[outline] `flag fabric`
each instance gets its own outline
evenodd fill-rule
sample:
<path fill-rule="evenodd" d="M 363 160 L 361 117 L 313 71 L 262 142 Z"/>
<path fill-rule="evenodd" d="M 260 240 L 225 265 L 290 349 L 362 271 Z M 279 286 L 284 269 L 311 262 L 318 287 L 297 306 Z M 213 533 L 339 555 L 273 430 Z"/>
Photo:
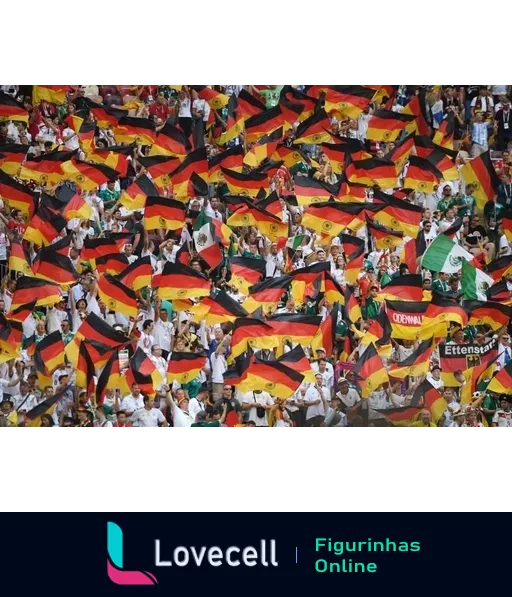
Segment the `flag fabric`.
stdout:
<path fill-rule="evenodd" d="M 87 160 L 91 162 L 103 164 L 117 171 L 121 177 L 126 177 L 129 163 L 127 158 L 132 155 L 136 146 L 132 144 L 132 145 L 109 146 L 107 149 L 95 149 L 95 151 L 88 153 Z"/>
<path fill-rule="evenodd" d="M 81 339 L 85 339 L 87 343 L 94 343 L 98 346 L 102 345 L 109 349 L 118 348 L 127 344 L 130 340 L 124 334 L 115 330 L 104 320 L 92 311 L 83 321 L 77 331 L 75 338 Z"/>
<path fill-rule="evenodd" d="M 512 254 L 507 256 L 501 257 L 487 264 L 486 269 L 487 273 L 490 274 L 494 281 L 494 282 L 498 282 L 511 273 L 512 273 Z"/>
<path fill-rule="evenodd" d="M 198 148 L 188 154 L 178 167 L 169 174 L 172 182 L 174 195 L 179 199 L 188 200 L 189 197 L 200 195 L 206 196 L 208 193 L 207 179 L 208 181 L 208 164 L 206 148 Z"/>
<path fill-rule="evenodd" d="M 46 281 L 38 278 L 27 276 L 23 276 L 17 279 L 16 284 L 16 289 L 13 296 L 11 306 L 11 311 L 20 307 L 31 303 L 35 300 L 36 306 L 43 306 L 52 305 L 62 300 L 62 296 L 58 285 Z"/>
<path fill-rule="evenodd" d="M 309 359 L 307 358 L 301 345 L 298 344 L 297 346 L 279 358 L 277 361 L 286 365 L 304 376 L 304 383 L 316 383 L 315 373 L 312 369 Z"/>
<path fill-rule="evenodd" d="M 328 86 L 325 90 L 325 109 L 327 113 L 335 112 L 339 113 L 342 118 L 358 119 L 362 112 L 369 106 L 374 94 L 374 91 L 365 86 L 357 85 L 336 85 L 334 86 Z M 322 86 L 313 86 L 307 91 L 311 94 L 316 87 L 319 92 Z"/>
<path fill-rule="evenodd" d="M 26 423 L 28 427 L 37 427 L 41 426 L 41 419 L 42 415 L 47 414 L 52 415 L 56 406 L 62 399 L 69 390 L 69 386 L 66 386 L 50 397 L 41 402 L 25 414 Z"/>
<path fill-rule="evenodd" d="M 368 128 L 366 138 L 375 141 L 390 143 L 396 141 L 402 132 L 409 124 L 415 120 L 415 116 L 387 110 L 381 110 L 374 113 L 371 117 L 368 123 Z"/>
<path fill-rule="evenodd" d="M 393 367 L 389 371 L 389 376 L 393 378 L 404 379 L 409 376 L 417 377 L 428 373 L 430 369 L 430 361 L 433 350 L 432 340 L 427 340 L 422 342 L 421 342 L 411 355 Z"/>
<path fill-rule="evenodd" d="M 137 178 L 129 187 L 122 192 L 120 199 L 120 203 L 127 209 L 131 211 L 135 211 L 144 209 L 146 202 L 147 196 L 158 196 L 159 194 L 158 190 L 152 181 L 147 175 L 143 174 Z"/>
<path fill-rule="evenodd" d="M 9 121 L 17 122 L 18 121 L 28 123 L 29 118 L 29 114 L 25 108 L 9 95 L 3 92 L 0 92 L 0 122 Z"/>
<path fill-rule="evenodd" d="M 249 362 L 249 366 L 243 374 L 243 378 L 237 386 L 238 390 L 241 392 L 267 391 L 271 396 L 282 400 L 286 400 L 292 397 L 294 393 L 298 390 L 304 380 L 304 376 L 280 361 L 263 361 L 253 357 Z"/>
<path fill-rule="evenodd" d="M 321 321 L 321 316 L 294 314 L 278 314 L 272 316 L 267 319 L 267 323 L 274 331 L 274 337 L 283 345 L 287 343 L 293 344 L 297 343 L 307 347 L 313 340 L 318 332 Z"/>
<path fill-rule="evenodd" d="M 110 238 L 95 238 L 85 237 L 81 255 L 82 259 L 89 262 L 93 261 L 97 258 L 118 252 L 118 248 L 116 242 Z"/>
<path fill-rule="evenodd" d="M 252 94 L 242 88 L 238 96 L 238 106 L 242 116 L 246 119 L 252 116 L 254 116 L 262 112 L 266 111 L 266 107 L 264 103 Z"/>
<path fill-rule="evenodd" d="M 147 196 L 144 214 L 144 223 L 146 230 L 154 230 L 158 229 L 173 230 L 180 230 L 185 226 L 186 206 L 181 202 L 166 197 L 154 196 Z"/>
<path fill-rule="evenodd" d="M 52 186 L 58 184 L 65 178 L 65 174 L 62 169 L 62 165 L 71 160 L 76 155 L 76 151 L 53 151 L 33 158 L 22 165 L 19 174 L 19 178 L 28 182 L 33 181 L 42 186 L 47 185 Z"/>
<path fill-rule="evenodd" d="M 58 330 L 44 337 L 36 346 L 34 358 L 34 365 L 36 369 L 42 371 L 46 370 L 50 374 L 54 372 L 59 366 L 64 364 L 65 357 L 64 348 L 64 344 L 60 330 Z"/>
<path fill-rule="evenodd" d="M 213 219 L 206 215 L 204 211 L 201 211 L 194 225 L 193 237 L 196 248 L 201 258 L 205 260 L 211 268 L 215 268 L 219 266 L 223 259 L 223 254 L 220 247 L 215 238 L 213 227 Z"/>
<path fill-rule="evenodd" d="M 210 184 L 219 183 L 224 181 L 224 175 L 221 169 L 221 167 L 231 171 L 240 172 L 243 170 L 244 160 L 244 153 L 242 145 L 236 145 L 234 147 L 224 151 L 208 159 L 208 180 Z"/>
<path fill-rule="evenodd" d="M 95 366 L 89 353 L 85 341 L 81 341 L 79 347 L 78 359 L 75 367 L 76 373 L 75 384 L 79 387 L 85 389 L 89 395 L 93 394 L 95 390 Z"/>
<path fill-rule="evenodd" d="M 463 307 L 469 317 L 468 325 L 477 326 L 488 325 L 493 331 L 497 331 L 508 325 L 512 317 L 512 307 L 508 305 L 504 305 L 496 302 L 492 302 L 464 301 Z"/>
<path fill-rule="evenodd" d="M 274 242 L 281 238 L 288 238 L 288 224 L 282 221 L 277 217 L 254 205 L 253 206 L 245 205 L 232 214 L 226 224 L 233 227 L 256 226 L 260 232 Z"/>
<path fill-rule="evenodd" d="M 17 176 L 22 163 L 26 158 L 29 147 L 28 145 L 22 145 L 11 143 L 7 143 L 5 144 L 0 144 L 0 170 L 10 176 Z"/>
<path fill-rule="evenodd" d="M 228 104 L 230 98 L 226 95 L 215 90 L 207 86 L 201 85 L 194 85 L 189 87 L 196 91 L 199 97 L 200 98 L 206 100 L 209 105 L 211 109 L 216 110 L 220 109 Z"/>
<path fill-rule="evenodd" d="M 435 294 L 428 305 L 424 315 L 420 335 L 420 339 L 425 340 L 433 338 L 441 338 L 447 336 L 450 324 L 456 323 L 463 328 L 468 324 L 468 316 L 464 308 L 454 300 L 448 299 Z"/>
<path fill-rule="evenodd" d="M 509 362 L 491 381 L 488 387 L 487 386 L 487 391 L 502 395 L 510 396 L 512 393 L 512 361 Z"/>
<path fill-rule="evenodd" d="M 158 289 L 158 296 L 163 300 L 170 300 L 192 298 L 198 298 L 209 295 L 211 290 L 211 281 L 206 276 L 187 266 L 177 263 L 167 262 L 162 272 Z"/>
<path fill-rule="evenodd" d="M 395 148 L 388 154 L 388 158 L 394 163 L 397 169 L 397 172 L 401 172 L 404 166 L 409 159 L 415 147 L 415 138 L 413 134 L 410 134 L 402 140 L 395 144 Z"/>
<path fill-rule="evenodd" d="M 416 405 L 419 407 L 428 410 L 431 414 L 432 420 L 436 425 L 445 412 L 448 406 L 445 399 L 441 395 L 439 391 L 435 388 L 432 385 L 428 380 L 424 380 L 416 390 L 410 403 Z"/>
<path fill-rule="evenodd" d="M 317 145 L 323 143 L 328 143 L 332 141 L 332 135 L 328 132 L 331 128 L 329 118 L 326 113 L 325 110 L 321 109 L 302 122 L 297 129 L 294 142 L 296 144 L 313 144 Z"/>
<path fill-rule="evenodd" d="M 365 257 L 365 250 L 364 245 L 346 257 L 348 261 L 345 268 L 345 278 L 346 282 L 353 285 L 356 283 L 364 263 Z"/>
<path fill-rule="evenodd" d="M 141 145 L 152 145 L 156 139 L 156 134 L 155 125 L 153 121 L 146 118 L 141 118 L 125 116 L 122 116 L 118 121 L 113 130 L 115 136 L 116 142 L 129 144 L 134 143 Z"/>
<path fill-rule="evenodd" d="M 374 202 L 383 206 L 375 215 L 375 219 L 391 229 L 403 232 L 405 235 L 415 239 L 419 235 L 420 226 L 423 216 L 423 211 L 421 207 L 412 204 L 408 202 L 377 190 L 374 190 Z"/>
<path fill-rule="evenodd" d="M 431 161 L 425 158 L 420 158 L 416 156 L 410 156 L 404 183 L 404 188 L 412 189 L 422 193 L 431 194 L 434 192 L 434 187 L 439 184 L 443 174 L 435 166 Z"/>
<path fill-rule="evenodd" d="M 158 388 L 164 381 L 162 375 L 146 353 L 139 347 L 129 361 L 129 367 L 125 373 L 127 382 L 130 387 L 135 383 L 139 384 L 142 393 L 151 397 L 155 396 Z"/>
<path fill-rule="evenodd" d="M 396 165 L 392 162 L 388 160 L 375 158 L 354 161 L 349 164 L 346 170 L 346 175 L 349 182 L 371 186 L 377 185 L 382 188 L 389 189 L 397 187 L 398 181 L 398 177 Z"/>
<path fill-rule="evenodd" d="M 426 269 L 436 272 L 452 273 L 456 273 L 460 271 L 464 260 L 469 261 L 473 261 L 473 255 L 443 234 L 439 234 L 433 242 L 429 246 L 421 259 L 421 266 Z"/>
<path fill-rule="evenodd" d="M 125 117 L 126 115 L 125 111 L 120 109 L 110 107 L 102 104 L 98 104 L 87 98 L 85 98 L 90 111 L 96 120 L 98 127 L 102 129 L 113 129 L 118 123 L 120 119 Z"/>
<path fill-rule="evenodd" d="M 42 101 L 55 104 L 62 105 L 66 103 L 67 99 L 67 93 L 71 92 L 74 86 L 68 85 L 34 85 L 32 89 L 33 96 L 32 99 L 34 105 L 38 104 Z"/>
<path fill-rule="evenodd" d="M 279 303 L 290 284 L 291 280 L 291 276 L 282 276 L 277 278 L 269 278 L 250 287 L 248 294 L 250 294 L 243 304 L 244 308 L 250 313 L 254 313 L 257 309 L 261 308 L 265 310 L 272 308 Z"/>
<path fill-rule="evenodd" d="M 231 359 L 235 359 L 249 349 L 268 349 L 272 350 L 278 346 L 279 342 L 274 333 L 274 328 L 270 325 L 258 319 L 248 318 L 239 318 L 235 321 L 231 344 Z"/>
<path fill-rule="evenodd" d="M 134 290 L 128 287 L 113 276 L 109 274 L 102 274 L 97 283 L 98 294 L 109 310 L 122 313 L 130 317 L 137 317 L 139 308 L 136 294 Z"/>
<path fill-rule="evenodd" d="M 119 353 L 118 349 L 113 349 L 110 357 L 101 372 L 98 378 L 96 388 L 96 401 L 98 405 L 103 405 L 106 396 L 107 390 L 119 388 L 123 394 L 126 393 L 126 394 L 130 393 L 130 389 L 120 368 Z"/>
<path fill-rule="evenodd" d="M 224 323 L 234 323 L 237 317 L 247 317 L 248 313 L 239 302 L 232 298 L 223 290 L 214 296 L 204 297 L 201 302 L 192 307 L 191 311 L 193 314 L 193 321 L 199 323 L 205 321 L 207 325 L 218 325 Z"/>
<path fill-rule="evenodd" d="M 8 204 L 11 209 L 20 209 L 29 219 L 33 215 L 35 208 L 34 194 L 26 185 L 19 182 L 4 172 L 0 168 L 0 197 Z"/>
<path fill-rule="evenodd" d="M 269 187 L 269 182 L 267 174 L 265 173 L 252 172 L 248 174 L 245 174 L 227 169 L 221 166 L 220 169 L 231 194 L 246 196 L 256 198 L 261 189 L 267 190 Z"/>
<path fill-rule="evenodd" d="M 179 158 L 165 155 L 154 155 L 156 156 L 142 157 L 138 158 L 139 163 L 143 166 L 145 170 L 151 177 L 152 182 L 158 187 L 164 189 L 170 186 L 171 182 L 170 173 L 176 169 L 181 163 Z"/>
<path fill-rule="evenodd" d="M 227 110 L 227 118 L 224 129 L 217 142 L 220 145 L 225 145 L 229 142 L 234 140 L 242 134 L 245 128 L 244 115 L 239 107 L 239 101 L 235 94 L 232 94 L 228 101 Z"/>
<path fill-rule="evenodd" d="M 439 344 L 439 348 L 440 362 L 442 370 L 442 379 L 445 386 L 450 387 L 459 387 L 460 383 L 454 375 L 460 373 L 470 376 L 473 368 L 480 368 L 480 373 L 489 366 L 490 361 L 495 359 L 498 355 L 497 350 L 497 340 L 496 338 L 484 344 L 467 344 L 461 345 L 449 343 L 443 343 Z"/>
<path fill-rule="evenodd" d="M 75 284 L 79 276 L 69 257 L 63 255 L 57 251 L 51 245 L 39 250 L 32 264 L 32 269 L 33 275 L 37 278 L 42 278 L 49 281 L 63 286 L 67 286 Z"/>
<path fill-rule="evenodd" d="M 364 223 L 364 215 L 365 203 L 341 203 L 330 201 L 329 202 L 315 203 L 308 206 L 304 213 L 302 220 L 302 225 L 307 228 L 313 230 L 319 235 L 325 234 L 330 237 L 337 236 L 354 223 L 357 222 Z M 362 213 L 363 220 L 359 219 Z"/>
<path fill-rule="evenodd" d="M 482 271 L 465 260 L 462 264 L 462 268 L 461 285 L 464 298 L 468 300 L 485 301 L 487 300 L 487 293 L 489 289 L 494 283 L 493 279 Z"/>
<path fill-rule="evenodd" d="M 386 312 L 392 328 L 392 338 L 396 339 L 415 340 L 418 338 L 423 322 L 424 316 L 428 307 L 428 303 L 424 302 L 387 301 L 386 301 Z"/>
<path fill-rule="evenodd" d="M 357 323 L 362 317 L 361 309 L 360 305 L 358 301 L 355 297 L 353 291 L 351 287 L 347 285 L 345 291 L 345 311 L 349 320 L 353 323 Z"/>
<path fill-rule="evenodd" d="M 488 201 L 493 201 L 497 193 L 498 188 L 501 183 L 493 165 L 489 150 L 478 157 L 468 161 L 462 169 L 461 174 L 466 184 L 471 184 L 473 187 L 473 194 L 476 200 L 478 209 L 483 210 Z"/>
<path fill-rule="evenodd" d="M 240 293 L 246 296 L 249 294 L 249 289 L 260 282 L 266 271 L 266 265 L 265 261 L 253 258 L 237 257 L 231 257 L 229 260 L 229 265 L 232 276 L 230 282 L 233 285 L 238 289 Z"/>
<path fill-rule="evenodd" d="M 402 111 L 402 114 L 409 114 L 415 116 L 416 118 L 407 129 L 407 133 L 418 132 L 416 134 L 430 136 L 430 128 L 427 117 L 426 108 L 426 94 L 425 90 L 420 90 L 420 93 L 412 98 L 410 102 L 406 105 Z"/>
<path fill-rule="evenodd" d="M 195 379 L 206 366 L 208 357 L 204 352 L 194 353 L 181 353 L 173 350 L 168 364 L 167 375 L 167 383 L 172 385 L 175 381 L 181 384 L 185 384 Z"/>
<path fill-rule="evenodd" d="M 371 234 L 374 240 L 375 246 L 378 250 L 387 250 L 402 245 L 404 241 L 404 233 L 393 230 L 382 225 L 375 221 L 372 223 L 368 218 L 367 223 L 368 230 Z"/>
<path fill-rule="evenodd" d="M 78 218 L 82 220 L 90 220 L 93 216 L 93 210 L 83 197 L 76 193 L 73 189 L 66 185 L 62 185 L 55 191 L 55 198 L 62 204 L 62 208 L 60 210 L 65 219 L 69 221 L 74 218 Z"/>
<path fill-rule="evenodd" d="M 26 254 L 23 247 L 22 243 L 15 239 L 11 241 L 9 261 L 9 270 L 21 272 L 26 275 L 33 275 L 31 268 L 29 259 Z"/>
<path fill-rule="evenodd" d="M 414 273 L 418 270 L 418 266 L 417 262 L 419 253 L 417 250 L 417 239 L 412 238 L 406 242 L 403 247 L 402 253 L 400 257 L 400 261 L 406 264 L 410 272 Z"/>
<path fill-rule="evenodd" d="M 368 398 L 372 393 L 376 391 L 384 384 L 388 383 L 389 379 L 387 371 L 383 364 L 375 346 L 370 344 L 358 361 L 354 370 L 354 374 L 359 381 L 362 391 L 363 398 Z"/>
<path fill-rule="evenodd" d="M 388 316 L 385 310 L 381 310 L 375 319 L 371 321 L 369 328 L 359 341 L 363 345 L 375 344 L 378 350 L 389 344 L 391 339 L 392 329 Z"/>
<path fill-rule="evenodd" d="M 67 226 L 67 221 L 53 210 L 41 204 L 32 217 L 24 233 L 23 238 L 37 245 L 42 246 L 50 245 L 61 231 Z"/>
<path fill-rule="evenodd" d="M 169 119 L 162 129 L 158 132 L 149 154 L 151 156 L 161 155 L 168 156 L 174 156 L 183 159 L 186 157 L 191 147 L 189 140 L 182 131 L 170 123 Z"/>
<path fill-rule="evenodd" d="M 302 176 L 295 176 L 294 181 L 294 186 L 297 202 L 299 206 L 308 206 L 315 203 L 327 202 L 331 197 L 336 195 L 338 191 L 335 187 L 323 183 L 315 179 Z"/>
<path fill-rule="evenodd" d="M 433 139 L 433 143 L 436 145 L 453 151 L 454 147 L 455 121 L 455 114 L 449 114 L 441 123 L 439 127 L 434 134 Z"/>
<path fill-rule="evenodd" d="M 139 291 L 143 288 L 150 286 L 152 281 L 152 268 L 150 255 L 138 259 L 126 267 L 118 276 L 119 281 L 135 291 Z"/>
<path fill-rule="evenodd" d="M 113 253 L 95 259 L 96 270 L 101 274 L 105 274 L 106 273 L 117 276 L 123 272 L 130 264 L 128 258 L 123 253 Z"/>
<path fill-rule="evenodd" d="M 338 303 L 335 303 L 331 311 L 320 325 L 316 334 L 311 343 L 313 350 L 317 351 L 323 348 L 327 355 L 334 354 L 336 343 L 336 328 L 338 324 L 338 320 L 340 313 L 340 308 Z"/>
<path fill-rule="evenodd" d="M 381 290 L 378 295 L 377 300 L 380 301 L 387 300 L 419 302 L 423 300 L 423 279 L 421 275 L 409 274 L 392 278 L 388 284 L 383 285 Z"/>
<path fill-rule="evenodd" d="M 245 120 L 245 129 L 246 143 L 254 143 L 263 137 L 272 133 L 283 126 L 285 122 L 280 106 L 279 105 L 254 115 Z"/>

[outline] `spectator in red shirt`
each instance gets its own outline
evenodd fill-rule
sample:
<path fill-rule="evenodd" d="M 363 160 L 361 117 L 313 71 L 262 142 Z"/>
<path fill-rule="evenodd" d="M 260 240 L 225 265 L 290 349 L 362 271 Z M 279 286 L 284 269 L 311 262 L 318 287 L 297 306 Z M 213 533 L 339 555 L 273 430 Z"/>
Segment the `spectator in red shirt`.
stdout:
<path fill-rule="evenodd" d="M 169 105 L 164 95 L 161 91 L 157 96 L 156 102 L 153 103 L 149 108 L 149 114 L 153 117 L 155 121 L 158 119 L 165 123 L 169 116 Z"/>

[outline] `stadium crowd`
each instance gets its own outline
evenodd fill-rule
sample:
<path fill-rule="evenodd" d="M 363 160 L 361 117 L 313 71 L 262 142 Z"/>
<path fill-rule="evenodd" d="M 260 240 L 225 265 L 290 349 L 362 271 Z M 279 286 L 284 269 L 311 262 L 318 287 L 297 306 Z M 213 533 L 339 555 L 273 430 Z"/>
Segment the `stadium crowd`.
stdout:
<path fill-rule="evenodd" d="M 512 371 L 512 182 L 511 85 L 387 86 L 137 85 L 39 86 L 2 85 L 0 93 L 0 426 L 85 427 L 353 427 L 376 426 L 451 427 L 512 427 Z"/>

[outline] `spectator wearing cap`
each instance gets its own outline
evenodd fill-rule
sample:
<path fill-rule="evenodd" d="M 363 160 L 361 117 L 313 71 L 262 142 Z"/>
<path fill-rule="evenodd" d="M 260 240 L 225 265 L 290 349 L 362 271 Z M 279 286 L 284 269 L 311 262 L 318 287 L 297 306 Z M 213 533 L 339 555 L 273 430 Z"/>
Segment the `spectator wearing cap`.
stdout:
<path fill-rule="evenodd" d="M 190 427 L 223 427 L 225 422 L 228 410 L 228 406 L 226 402 L 221 409 L 220 417 L 217 417 L 219 411 L 213 411 L 211 419 L 208 415 L 207 411 L 204 410 L 200 411 L 196 414 L 195 421 Z"/>

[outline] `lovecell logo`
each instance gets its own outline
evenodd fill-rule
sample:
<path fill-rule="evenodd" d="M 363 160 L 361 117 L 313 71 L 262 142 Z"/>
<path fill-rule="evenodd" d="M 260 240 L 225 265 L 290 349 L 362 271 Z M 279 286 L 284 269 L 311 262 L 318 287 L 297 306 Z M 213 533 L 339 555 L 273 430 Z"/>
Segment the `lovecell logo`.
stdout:
<path fill-rule="evenodd" d="M 148 572 L 124 570 L 123 545 L 123 530 L 116 524 L 108 521 L 107 530 L 107 545 L 108 557 L 107 566 L 108 576 L 112 582 L 118 585 L 131 586 L 156 585 L 158 582 L 154 575 Z"/>
<path fill-rule="evenodd" d="M 164 544 L 159 538 L 154 541 L 154 548 L 155 568 L 185 568 L 189 566 L 219 568 L 224 566 L 230 568 L 278 567 L 276 541 L 261 540 L 258 546 L 248 546 L 242 547 L 234 546 L 224 549 L 217 546 L 188 547 L 182 546 L 172 547 Z M 156 585 L 157 581 L 154 575 L 148 572 L 136 571 L 125 571 L 123 564 L 123 532 L 117 524 L 109 522 L 107 532 L 108 544 L 108 577 L 117 585 Z"/>

